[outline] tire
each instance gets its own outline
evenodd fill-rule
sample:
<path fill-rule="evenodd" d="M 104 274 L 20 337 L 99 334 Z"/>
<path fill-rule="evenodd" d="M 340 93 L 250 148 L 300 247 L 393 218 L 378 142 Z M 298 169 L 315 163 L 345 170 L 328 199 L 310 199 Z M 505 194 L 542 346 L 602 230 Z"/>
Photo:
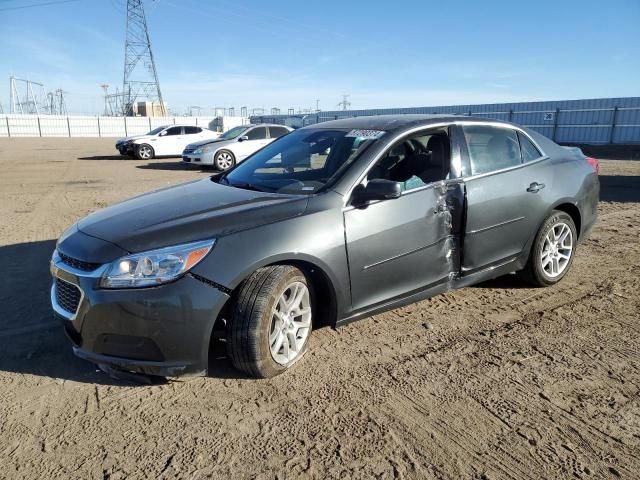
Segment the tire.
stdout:
<path fill-rule="evenodd" d="M 577 234 L 574 222 L 569 214 L 555 209 L 545 221 L 539 230 L 534 241 L 528 262 L 521 275 L 525 280 L 535 286 L 544 287 L 556 284 L 566 275 L 570 268 L 574 259 L 577 240 Z"/>
<path fill-rule="evenodd" d="M 235 156 L 231 151 L 222 149 L 224 150 L 217 151 L 214 157 L 214 168 L 220 171 L 224 171 L 228 170 L 234 166 L 236 162 Z"/>
<path fill-rule="evenodd" d="M 138 159 L 143 160 L 149 160 L 154 158 L 155 154 L 154 149 L 150 145 L 146 144 L 139 144 L 135 149 L 135 154 Z"/>
<path fill-rule="evenodd" d="M 309 339 L 312 328 L 312 290 L 303 272 L 293 266 L 285 265 L 276 265 L 259 269 L 243 282 L 234 300 L 226 334 L 227 352 L 234 367 L 254 377 L 267 378 L 281 374 L 302 358 L 307 349 Z"/>

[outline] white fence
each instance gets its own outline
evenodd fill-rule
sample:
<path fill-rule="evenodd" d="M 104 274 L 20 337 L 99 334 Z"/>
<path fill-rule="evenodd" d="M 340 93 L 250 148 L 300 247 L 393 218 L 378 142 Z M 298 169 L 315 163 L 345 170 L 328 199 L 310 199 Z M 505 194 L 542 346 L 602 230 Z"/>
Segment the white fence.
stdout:
<path fill-rule="evenodd" d="M 15 115 L 0 115 L 0 137 L 122 137 L 126 136 L 144 134 L 156 127 L 171 124 L 183 124 L 207 127 L 215 117 L 118 117 L 96 116 Z"/>

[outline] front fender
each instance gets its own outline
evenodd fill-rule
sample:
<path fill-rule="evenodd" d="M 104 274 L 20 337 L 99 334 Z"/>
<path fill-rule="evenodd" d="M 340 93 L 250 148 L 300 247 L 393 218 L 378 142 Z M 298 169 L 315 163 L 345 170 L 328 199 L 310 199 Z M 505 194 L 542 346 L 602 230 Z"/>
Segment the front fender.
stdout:
<path fill-rule="evenodd" d="M 293 263 L 304 262 L 317 268 L 323 272 L 333 286 L 339 316 L 350 303 L 350 287 L 341 208 L 332 208 L 280 221 L 218 238 L 210 255 L 193 269 L 194 273 L 230 289 L 234 289 L 253 272 L 259 268 L 276 263 Z"/>

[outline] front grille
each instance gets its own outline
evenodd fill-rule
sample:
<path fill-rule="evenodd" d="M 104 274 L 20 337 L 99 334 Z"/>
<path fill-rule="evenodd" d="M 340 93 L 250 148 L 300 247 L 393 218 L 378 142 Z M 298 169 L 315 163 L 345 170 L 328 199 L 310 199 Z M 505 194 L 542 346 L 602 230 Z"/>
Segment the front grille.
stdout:
<path fill-rule="evenodd" d="M 85 262 L 66 255 L 58 251 L 59 258 L 66 264 L 76 269 L 89 272 L 97 269 L 100 265 L 99 263 L 95 263 Z"/>
<path fill-rule="evenodd" d="M 183 156 L 182 159 L 185 162 L 191 162 L 191 159 L 189 157 Z"/>
<path fill-rule="evenodd" d="M 62 280 L 60 278 L 56 278 L 55 283 L 55 287 L 56 301 L 61 308 L 70 313 L 75 314 L 78 308 L 81 297 L 81 293 L 78 287 Z"/>
<path fill-rule="evenodd" d="M 197 149 L 195 148 L 190 148 L 188 147 L 184 149 L 183 154 L 183 155 L 192 153 Z"/>

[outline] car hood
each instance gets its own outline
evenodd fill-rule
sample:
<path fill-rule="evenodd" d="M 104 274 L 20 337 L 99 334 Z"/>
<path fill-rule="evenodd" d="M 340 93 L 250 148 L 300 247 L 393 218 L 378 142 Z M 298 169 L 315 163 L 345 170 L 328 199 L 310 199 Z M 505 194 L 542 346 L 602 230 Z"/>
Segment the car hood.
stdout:
<path fill-rule="evenodd" d="M 247 190 L 221 185 L 209 178 L 171 187 L 132 198 L 91 214 L 78 222 L 78 229 L 85 234 L 110 242 L 129 252 L 136 252 L 220 236 L 301 215 L 305 210 L 308 200 L 307 196 L 274 194 Z"/>
<path fill-rule="evenodd" d="M 149 138 L 152 136 L 144 135 L 135 135 L 133 136 L 129 136 L 118 139 L 116 143 L 121 143 L 129 141 L 136 140 L 144 138 Z"/>
<path fill-rule="evenodd" d="M 212 144 L 220 144 L 220 146 L 224 146 L 228 144 L 234 143 L 237 139 L 233 139 L 227 140 L 229 139 L 213 138 L 208 138 L 210 139 L 205 139 L 201 141 L 190 143 L 187 148 L 191 147 L 192 148 L 197 148 L 205 145 Z"/>

